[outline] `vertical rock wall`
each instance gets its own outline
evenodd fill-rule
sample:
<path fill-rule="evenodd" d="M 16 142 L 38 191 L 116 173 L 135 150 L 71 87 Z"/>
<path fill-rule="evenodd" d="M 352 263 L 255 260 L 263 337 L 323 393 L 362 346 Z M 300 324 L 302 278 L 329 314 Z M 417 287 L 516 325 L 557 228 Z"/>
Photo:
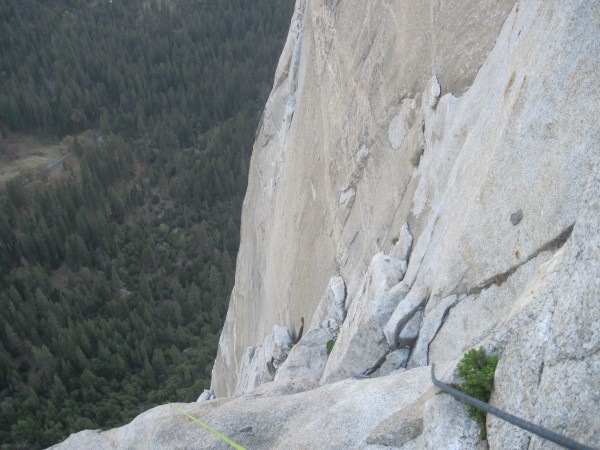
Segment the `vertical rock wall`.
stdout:
<path fill-rule="evenodd" d="M 446 2 L 401 0 L 392 1 L 376 0 L 343 2 L 326 0 L 299 0 L 254 147 L 242 220 L 241 242 L 236 271 L 236 280 L 213 374 L 213 387 L 218 396 L 235 394 L 243 352 L 261 342 L 277 322 L 294 329 L 302 316 L 310 319 L 331 275 L 340 274 L 347 282 L 350 300 L 353 296 L 372 256 L 391 242 L 408 212 L 411 182 L 415 175 L 411 159 L 425 146 L 422 120 L 418 115 L 423 93 L 433 73 L 441 82 L 441 93 L 461 94 L 469 88 L 493 44 L 515 0 Z"/>

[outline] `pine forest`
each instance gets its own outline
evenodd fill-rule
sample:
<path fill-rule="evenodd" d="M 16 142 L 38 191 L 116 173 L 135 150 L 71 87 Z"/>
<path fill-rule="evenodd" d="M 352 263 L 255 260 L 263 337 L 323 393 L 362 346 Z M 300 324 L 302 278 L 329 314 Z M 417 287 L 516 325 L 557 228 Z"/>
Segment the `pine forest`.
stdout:
<path fill-rule="evenodd" d="M 122 425 L 150 407 L 172 401 L 192 402 L 209 386 L 212 366 L 233 283 L 242 204 L 254 137 L 292 17 L 292 0 L 0 0 L 0 166 L 20 157 L 13 140 L 31 136 L 40 142 L 60 142 L 68 149 L 58 162 L 61 170 L 24 170 L 0 183 L 0 449 L 34 449 L 48 447 L 83 429 L 105 429 Z"/>

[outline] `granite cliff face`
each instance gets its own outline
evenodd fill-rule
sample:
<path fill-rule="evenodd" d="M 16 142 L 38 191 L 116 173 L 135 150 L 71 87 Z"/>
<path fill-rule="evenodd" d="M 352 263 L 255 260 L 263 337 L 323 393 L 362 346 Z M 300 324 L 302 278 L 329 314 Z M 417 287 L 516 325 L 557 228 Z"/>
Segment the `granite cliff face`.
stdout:
<path fill-rule="evenodd" d="M 430 148 L 442 138 L 445 115 L 438 119 L 429 105 L 432 75 L 440 81 L 441 93 L 461 94 L 468 89 L 489 53 L 514 1 L 487 2 L 387 1 L 352 2 L 299 0 L 256 140 L 245 201 L 235 285 L 215 367 L 213 386 L 218 395 L 235 395 L 242 357 L 247 348 L 259 344 L 277 322 L 296 329 L 302 316 L 310 318 L 331 276 L 338 274 L 346 281 L 350 298 L 356 292 L 373 255 L 387 248 L 411 213 L 411 204 L 419 179 L 436 177 L 423 167 L 415 171 L 409 160 L 423 148 L 428 157 L 449 171 L 455 155 L 433 158 L 438 149 Z M 432 197 L 419 191 L 423 200 L 411 224 L 418 235 L 426 225 Z M 437 189 L 445 188 L 433 178 L 430 183 Z M 451 148 L 457 154 L 458 142 Z M 455 101 L 451 96 L 443 104 Z"/>
<path fill-rule="evenodd" d="M 524 1 L 298 0 L 289 35 L 257 135 L 244 207 L 235 285 L 214 368 L 211 393 L 204 394 L 201 402 L 181 407 L 247 448 L 525 448 L 547 448 L 547 443 L 501 421 L 488 417 L 488 444 L 479 441 L 477 428 L 460 403 L 431 387 L 427 365 L 435 362 L 443 379 L 452 379 L 454 366 L 468 348 L 481 346 L 500 355 L 493 404 L 592 446 L 600 435 L 600 325 L 600 129 L 598 122 L 600 51 L 600 9 L 590 0 Z M 219 448 L 225 445 L 165 405 L 146 412 L 125 427 L 101 433 L 90 431 L 75 434 L 58 448 Z M 298 336 L 301 317 L 306 321 L 301 340 Z"/>

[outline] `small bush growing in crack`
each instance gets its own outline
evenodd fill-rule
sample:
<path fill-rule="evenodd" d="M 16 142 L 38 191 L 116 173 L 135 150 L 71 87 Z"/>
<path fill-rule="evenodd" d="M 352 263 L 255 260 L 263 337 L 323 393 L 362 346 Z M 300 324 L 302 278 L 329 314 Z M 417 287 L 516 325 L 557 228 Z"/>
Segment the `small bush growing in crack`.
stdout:
<path fill-rule="evenodd" d="M 498 355 L 487 355 L 482 346 L 478 350 L 472 349 L 466 353 L 457 367 L 459 376 L 465 380 L 460 389 L 464 393 L 487 403 L 489 401 L 494 384 L 495 370 L 498 363 Z M 478 424 L 480 428 L 480 438 L 485 440 L 487 436 L 486 423 L 486 413 L 471 405 L 467 405 L 469 417 L 473 418 Z"/>
<path fill-rule="evenodd" d="M 328 341 L 327 340 L 326 347 L 328 356 L 331 352 L 335 343 L 335 341 L 336 340 L 332 339 Z"/>

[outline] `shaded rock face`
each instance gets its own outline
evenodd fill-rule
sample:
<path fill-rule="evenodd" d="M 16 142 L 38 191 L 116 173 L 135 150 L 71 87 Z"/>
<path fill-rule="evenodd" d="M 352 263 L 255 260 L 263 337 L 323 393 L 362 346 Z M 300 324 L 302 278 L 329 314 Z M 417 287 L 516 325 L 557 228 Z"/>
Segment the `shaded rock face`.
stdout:
<path fill-rule="evenodd" d="M 210 390 L 204 390 L 197 400 L 198 403 L 215 399 L 214 393 Z"/>
<path fill-rule="evenodd" d="M 426 315 L 421 326 L 417 340 L 409 362 L 407 367 L 417 367 L 429 364 L 429 346 L 439 331 L 450 309 L 454 307 L 458 302 L 464 298 L 455 294 L 444 298 L 430 313 Z"/>
<path fill-rule="evenodd" d="M 265 337 L 263 346 L 248 347 L 241 362 L 241 373 L 238 379 L 236 393 L 250 393 L 262 384 L 273 381 L 300 379 L 318 381 L 321 377 L 330 352 L 327 346 L 333 344 L 337 338 L 346 315 L 346 293 L 344 280 L 338 276 L 333 276 L 330 281 L 313 317 L 312 323 L 308 332 L 304 332 L 304 319 L 296 337 L 292 339 L 289 330 L 283 326 L 276 323 L 271 334 Z M 393 279 L 398 277 L 398 272 L 390 272 L 390 268 L 380 268 L 382 272 L 388 271 Z M 385 284 L 386 277 L 380 274 L 377 282 Z M 404 263 L 402 270 L 407 269 Z"/>
<path fill-rule="evenodd" d="M 273 327 L 271 352 L 270 352 L 273 364 L 277 368 L 286 360 L 292 345 L 292 339 L 287 328 L 281 325 L 277 324 Z"/>
<path fill-rule="evenodd" d="M 390 256 L 407 262 L 408 263 L 411 250 L 412 249 L 413 239 L 408 223 L 405 223 L 402 227 L 399 236 L 390 253 Z"/>
<path fill-rule="evenodd" d="M 339 324 L 343 322 L 346 316 L 346 287 L 343 279 L 339 276 L 335 276 L 330 279 L 325 293 L 321 299 L 313 315 L 310 327 L 311 330 L 317 327 L 327 320 L 332 320 Z"/>
<path fill-rule="evenodd" d="M 325 367 L 321 381 L 323 383 L 335 381 L 358 374 L 367 369 L 379 366 L 390 350 L 383 333 L 383 329 L 396 307 L 406 296 L 410 289 L 405 283 L 401 282 L 406 269 L 406 262 L 378 253 L 373 258 L 363 284 L 356 298 L 352 300 L 346 320 L 342 327 L 338 338 Z"/>
<path fill-rule="evenodd" d="M 294 347 L 285 361 L 277 371 L 275 376 L 275 380 L 290 380 L 298 378 L 303 378 L 315 381 L 320 379 L 328 357 L 327 342 L 333 339 L 331 334 L 322 328 L 316 328 L 309 331 Z"/>
<path fill-rule="evenodd" d="M 265 360 L 265 352 L 263 346 L 258 346 L 256 347 L 249 347 L 244 355 L 242 362 L 242 368 L 238 380 L 237 390 L 240 392 L 248 392 L 260 385 L 266 382 L 272 381 L 273 378 L 269 371 L 267 366 L 262 362 Z"/>
<path fill-rule="evenodd" d="M 403 344 L 408 344 L 410 340 L 414 339 L 418 336 L 421 326 L 422 308 L 427 300 L 428 290 L 423 287 L 414 287 L 396 307 L 393 313 L 385 325 L 384 330 L 385 337 L 391 349 Z M 412 319 L 417 318 L 416 322 Z"/>

